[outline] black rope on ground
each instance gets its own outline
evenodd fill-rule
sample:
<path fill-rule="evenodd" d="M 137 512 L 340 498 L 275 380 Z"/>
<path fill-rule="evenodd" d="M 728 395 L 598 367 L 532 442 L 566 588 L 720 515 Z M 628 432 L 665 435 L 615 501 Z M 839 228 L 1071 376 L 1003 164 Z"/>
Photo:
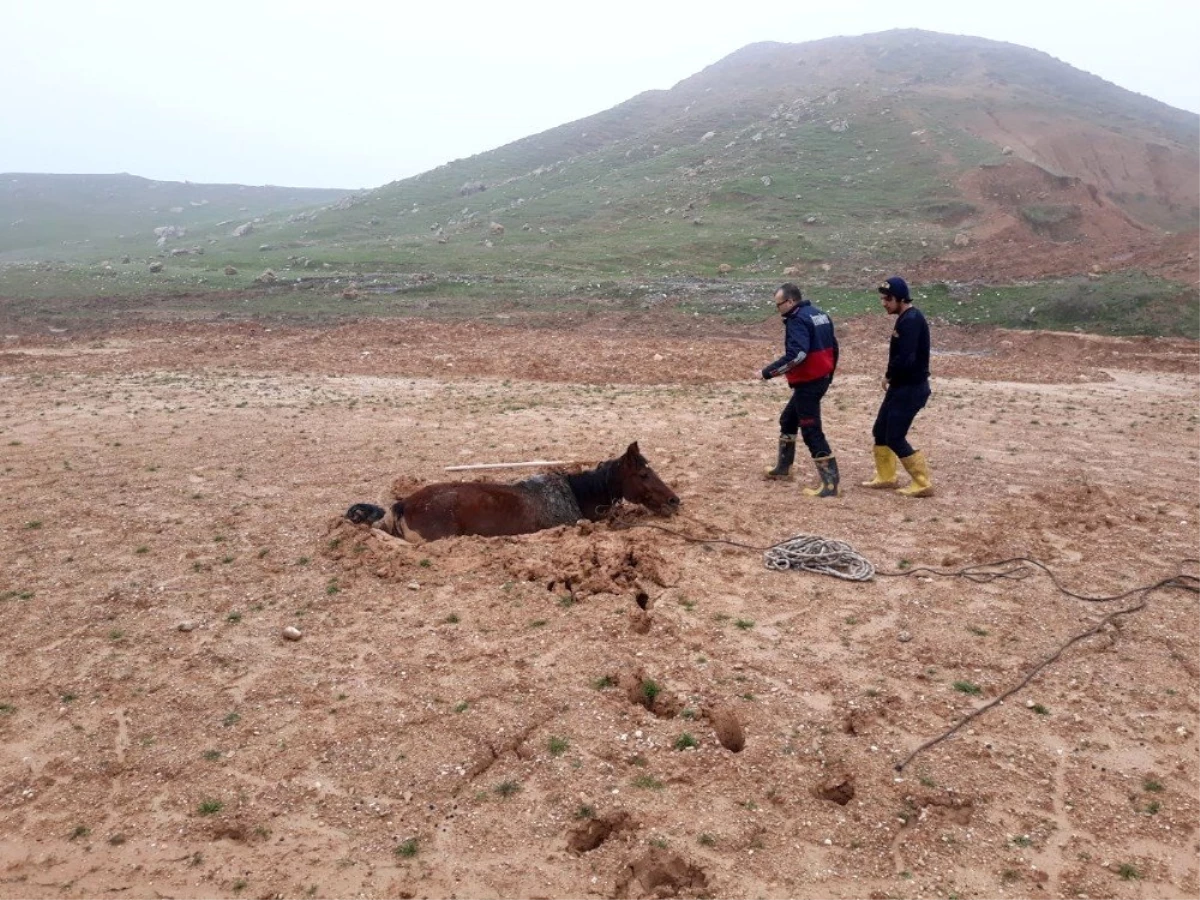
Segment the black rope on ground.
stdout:
<path fill-rule="evenodd" d="M 1149 585 L 1136 587 L 1119 594 L 1107 596 L 1087 596 L 1065 588 L 1050 568 L 1040 561 L 1031 557 L 1019 556 L 993 562 L 969 565 L 957 570 L 945 571 L 924 567 L 895 572 L 874 571 L 880 577 L 907 577 L 922 573 L 938 577 L 960 577 L 976 583 L 988 583 L 999 580 L 1023 580 L 1039 570 L 1046 574 L 1059 592 L 1068 597 L 1090 603 L 1116 602 L 1136 594 L 1141 594 L 1141 600 L 1134 605 L 1108 614 L 1094 626 L 1070 638 L 1052 654 L 1038 664 L 1018 683 L 990 702 L 969 713 L 947 731 L 919 746 L 893 768 L 899 773 L 920 753 L 949 738 L 965 725 L 1024 688 L 1039 672 L 1059 658 L 1065 651 L 1078 642 L 1101 631 L 1110 621 L 1144 609 L 1151 594 L 1161 589 L 1176 588 L 1200 594 L 1200 577 L 1182 572 Z M 632 523 L 614 527 L 618 530 L 636 527 L 653 528 L 694 543 L 719 543 L 763 553 L 786 546 L 793 538 L 765 548 L 721 538 L 698 538 L 652 523 Z M 1179 565 L 1200 564 L 1199 558 L 1183 558 Z"/>
<path fill-rule="evenodd" d="M 1195 576 L 1182 574 L 1163 579 L 1154 584 L 1135 588 L 1122 594 L 1109 597 L 1085 597 L 1064 589 L 1045 566 L 1035 560 L 1029 560 L 1044 570 L 1063 594 L 1089 602 L 1107 602 L 1121 599 L 1135 593 L 1142 593 L 1141 601 L 1130 607 L 1112 612 L 1091 628 L 1072 637 L 1057 650 L 1038 664 L 1018 683 L 990 702 L 966 715 L 956 724 L 940 735 L 924 743 L 911 752 L 905 759 L 893 767 L 900 773 L 917 755 L 950 737 L 966 724 L 1002 702 L 1023 688 L 1043 669 L 1056 660 L 1072 645 L 1099 632 L 1110 622 L 1118 617 L 1131 614 L 1145 608 L 1150 594 L 1161 589 L 1174 587 L 1200 594 L 1200 580 Z M 905 573 L 886 573 L 891 574 L 909 574 Z"/>

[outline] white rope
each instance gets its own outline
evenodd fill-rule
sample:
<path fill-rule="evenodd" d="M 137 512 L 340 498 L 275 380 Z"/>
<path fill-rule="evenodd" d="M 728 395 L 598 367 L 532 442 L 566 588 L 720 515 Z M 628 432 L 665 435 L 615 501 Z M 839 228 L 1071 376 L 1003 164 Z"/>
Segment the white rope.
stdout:
<path fill-rule="evenodd" d="M 798 535 L 767 549 L 764 554 L 764 561 L 767 568 L 779 571 L 797 569 L 829 575 L 847 580 L 862 581 L 872 580 L 875 572 L 874 566 L 848 544 L 840 541 L 805 535 Z"/>

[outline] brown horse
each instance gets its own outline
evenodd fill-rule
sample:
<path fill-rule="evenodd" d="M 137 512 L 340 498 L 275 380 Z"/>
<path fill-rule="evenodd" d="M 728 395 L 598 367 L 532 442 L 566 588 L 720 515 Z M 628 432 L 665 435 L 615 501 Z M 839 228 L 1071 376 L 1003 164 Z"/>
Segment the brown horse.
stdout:
<path fill-rule="evenodd" d="M 573 524 L 580 519 L 600 520 L 622 499 L 644 505 L 657 514 L 672 515 L 678 510 L 681 501 L 650 467 L 634 441 L 622 456 L 605 462 L 591 470 L 575 474 L 544 474 L 513 484 L 455 482 L 429 484 L 394 504 L 389 512 L 372 504 L 356 503 L 344 515 L 353 524 L 370 523 L 400 538 L 425 541 L 460 535 L 500 536 L 529 533 L 564 524 Z"/>

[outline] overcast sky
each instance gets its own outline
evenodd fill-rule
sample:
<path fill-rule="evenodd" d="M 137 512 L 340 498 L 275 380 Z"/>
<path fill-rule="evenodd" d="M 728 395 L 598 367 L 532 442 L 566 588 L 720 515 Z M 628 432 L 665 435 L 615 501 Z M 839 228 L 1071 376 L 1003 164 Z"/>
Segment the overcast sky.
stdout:
<path fill-rule="evenodd" d="M 1200 111 L 1200 2 L 1190 0 L 1121 2 L 1061 0 L 907 0 L 761 0 L 601 0 L 592 4 L 560 0 L 286 0 L 206 0 L 196 3 L 167 0 L 0 0 L 0 172 L 128 173 L 164 180 L 352 188 L 375 187 L 604 110 L 649 89 L 666 89 L 751 42 L 799 42 L 899 28 L 916 28 L 988 38 L 1032 47 L 1131 90 L 1194 112 Z"/>

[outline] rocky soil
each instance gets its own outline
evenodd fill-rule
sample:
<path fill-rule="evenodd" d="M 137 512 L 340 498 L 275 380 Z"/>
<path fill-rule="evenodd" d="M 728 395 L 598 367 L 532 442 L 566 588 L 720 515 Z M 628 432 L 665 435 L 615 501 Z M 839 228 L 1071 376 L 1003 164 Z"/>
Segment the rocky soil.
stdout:
<path fill-rule="evenodd" d="M 1179 587 L 1138 590 L 1197 569 L 1199 356 L 1195 342 L 956 330 L 935 325 L 934 397 L 911 435 L 930 460 L 937 495 L 919 501 L 857 487 L 871 472 L 870 432 L 891 321 L 882 316 L 841 324 L 844 362 L 826 403 L 826 426 L 844 474 L 843 497 L 811 501 L 793 484 L 764 483 L 786 389 L 753 376 L 779 349 L 777 321 L 737 329 L 663 314 L 534 323 L 359 323 L 323 330 L 212 322 L 6 335 L 0 345 L 0 614 L 0 897 L 1181 897 L 1199 894 L 1200 685 L 1197 595 Z M 509 538 L 460 538 L 413 546 L 339 517 L 352 501 L 382 502 L 430 480 L 518 477 L 509 469 L 446 473 L 445 466 L 554 459 L 592 466 L 634 441 L 684 502 L 670 521 L 625 508 L 610 521 Z M 845 541 L 879 570 L 867 583 L 764 567 L 763 549 L 802 533 Z M 1005 693 L 1021 688 L 944 739 L 911 755 Z"/>

